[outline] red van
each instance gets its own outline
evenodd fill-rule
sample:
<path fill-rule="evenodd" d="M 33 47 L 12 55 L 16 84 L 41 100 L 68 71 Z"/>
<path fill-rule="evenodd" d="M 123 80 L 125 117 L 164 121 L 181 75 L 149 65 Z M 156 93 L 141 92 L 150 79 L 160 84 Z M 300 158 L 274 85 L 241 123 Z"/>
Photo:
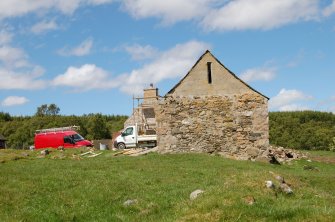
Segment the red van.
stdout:
<path fill-rule="evenodd" d="M 85 146 L 89 147 L 93 147 L 93 145 L 90 141 L 86 140 L 79 134 L 74 130 L 79 130 L 79 126 L 72 126 L 71 127 L 67 127 L 55 128 L 48 129 L 36 130 L 34 141 L 35 149 L 52 148 L 57 148 L 61 147 L 68 148 L 77 148 Z"/>

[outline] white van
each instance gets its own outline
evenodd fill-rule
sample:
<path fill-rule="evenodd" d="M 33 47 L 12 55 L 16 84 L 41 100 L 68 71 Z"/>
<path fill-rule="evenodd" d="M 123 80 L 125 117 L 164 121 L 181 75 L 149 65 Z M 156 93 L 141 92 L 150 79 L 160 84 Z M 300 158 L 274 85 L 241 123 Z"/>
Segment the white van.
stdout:
<path fill-rule="evenodd" d="M 155 147 L 157 144 L 157 137 L 156 133 L 154 134 L 148 135 L 142 134 L 140 135 L 138 134 L 139 130 L 138 124 L 133 126 L 129 126 L 122 131 L 121 135 L 120 135 L 115 139 L 114 143 L 114 147 L 120 149 L 130 148 L 141 147 Z"/>

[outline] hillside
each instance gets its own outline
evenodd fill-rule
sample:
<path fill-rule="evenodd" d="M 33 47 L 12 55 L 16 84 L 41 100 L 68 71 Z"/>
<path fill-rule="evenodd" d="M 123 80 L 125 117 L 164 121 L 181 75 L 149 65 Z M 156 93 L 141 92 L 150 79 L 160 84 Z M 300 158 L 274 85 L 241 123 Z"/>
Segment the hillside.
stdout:
<path fill-rule="evenodd" d="M 270 143 L 276 145 L 297 149 L 310 150 L 326 150 L 335 149 L 335 116 L 333 113 L 329 113 L 312 111 L 304 111 L 300 112 L 272 112 L 269 114 L 270 124 Z"/>
<path fill-rule="evenodd" d="M 222 157 L 203 154 L 193 154 L 159 155 L 155 153 L 139 157 L 114 157 L 112 152 L 106 151 L 99 156 L 92 158 L 78 158 L 78 154 L 85 150 L 74 149 L 63 152 L 54 150 L 48 157 L 39 156 L 39 151 L 24 151 L 0 150 L 0 221 L 332 221 L 335 217 L 335 184 L 328 182 L 333 180 L 335 173 L 334 161 L 335 157 L 335 152 L 325 152 L 311 153 L 312 161 L 302 160 L 283 165 L 272 165 L 258 162 L 229 160 Z M 265 187 L 265 181 L 271 180 L 278 185 L 271 172 L 284 177 L 286 182 L 292 187 L 294 193 L 290 195 Z M 190 200 L 190 193 L 198 189 L 205 191 L 194 200 Z M 329 163 L 317 162 L 312 159 L 318 157 L 320 161 L 325 155 Z"/>

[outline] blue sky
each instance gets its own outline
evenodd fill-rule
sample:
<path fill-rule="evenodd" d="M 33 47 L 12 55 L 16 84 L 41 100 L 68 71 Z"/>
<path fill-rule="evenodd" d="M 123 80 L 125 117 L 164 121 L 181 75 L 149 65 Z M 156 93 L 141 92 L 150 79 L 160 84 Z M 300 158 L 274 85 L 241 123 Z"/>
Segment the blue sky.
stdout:
<path fill-rule="evenodd" d="M 132 95 L 141 95 L 143 89 L 152 83 L 159 88 L 159 94 L 163 95 L 177 83 L 189 70 L 201 55 L 208 49 L 228 68 L 253 87 L 270 98 L 269 111 L 314 110 L 335 112 L 335 1 L 329 0 L 177 0 L 164 1 L 145 0 L 1 0 L 0 9 L 0 111 L 16 115 L 33 115 L 39 105 L 55 103 L 60 109 L 60 115 L 79 115 L 92 113 L 115 114 L 132 114 Z"/>

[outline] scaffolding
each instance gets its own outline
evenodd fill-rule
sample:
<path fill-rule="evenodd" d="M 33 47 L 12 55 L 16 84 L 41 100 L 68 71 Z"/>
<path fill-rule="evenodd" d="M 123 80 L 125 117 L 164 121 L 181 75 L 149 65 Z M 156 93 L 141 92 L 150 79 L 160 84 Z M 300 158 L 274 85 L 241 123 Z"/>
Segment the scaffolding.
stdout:
<path fill-rule="evenodd" d="M 133 125 L 138 125 L 139 127 L 139 132 L 140 132 L 147 135 L 156 134 L 156 125 L 155 112 L 154 105 L 155 107 L 155 102 L 149 103 L 140 103 L 140 100 L 150 99 L 154 99 L 158 100 L 161 96 L 145 97 L 134 97 L 133 95 Z M 137 105 L 135 108 L 135 100 L 137 100 Z"/>

